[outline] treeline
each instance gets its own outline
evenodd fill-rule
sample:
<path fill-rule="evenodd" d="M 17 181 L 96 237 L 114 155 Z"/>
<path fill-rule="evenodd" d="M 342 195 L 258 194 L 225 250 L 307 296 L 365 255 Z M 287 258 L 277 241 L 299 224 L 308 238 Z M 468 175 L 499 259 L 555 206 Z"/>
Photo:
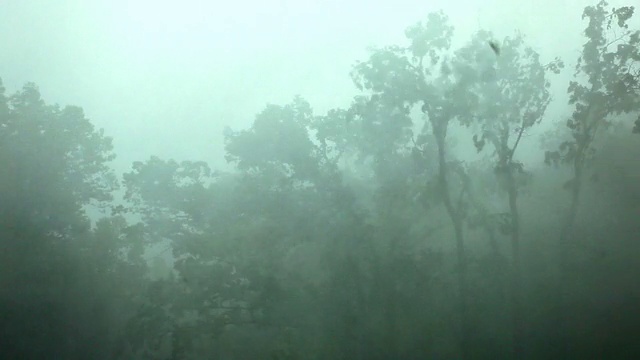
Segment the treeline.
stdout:
<path fill-rule="evenodd" d="M 450 47 L 454 29 L 444 13 L 434 13 L 406 30 L 407 43 L 378 49 L 353 67 L 352 78 L 361 92 L 348 108 L 315 115 L 310 104 L 299 96 L 284 106 L 270 105 L 257 115 L 251 128 L 225 133 L 226 158 L 236 169 L 228 173 L 212 170 L 206 163 L 156 158 L 136 162 L 120 181 L 107 164 L 115 157 L 110 138 L 94 128 L 79 107 L 46 105 L 33 83 L 12 95 L 0 92 L 0 357 L 10 359 L 490 359 L 625 359 L 640 354 L 638 259 L 640 247 L 640 138 L 634 131 L 640 118 L 640 31 L 629 27 L 634 7 L 612 8 L 604 2 L 585 8 L 585 42 L 569 85 L 569 117 L 548 113 L 551 77 L 564 70 L 562 59 L 543 62 L 521 34 L 498 40 L 490 32 L 479 31 L 461 48 Z M 550 129 L 537 147 L 547 164 L 524 164 L 521 145 L 539 140 L 528 135 L 538 125 Z M 100 207 L 108 214 L 91 227 L 86 206 Z M 464 145 L 475 147 L 474 155 L 457 158 Z M 121 186 L 126 203 L 116 203 L 112 196 Z M 148 250 L 168 246 L 163 254 L 149 259 Z M 164 265 L 160 258 L 169 253 L 171 260 Z"/>

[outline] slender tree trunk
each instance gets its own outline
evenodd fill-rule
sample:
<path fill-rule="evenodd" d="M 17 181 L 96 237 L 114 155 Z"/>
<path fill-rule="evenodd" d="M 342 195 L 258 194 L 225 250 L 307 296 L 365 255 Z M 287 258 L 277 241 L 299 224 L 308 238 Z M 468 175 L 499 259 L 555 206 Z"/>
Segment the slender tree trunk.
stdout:
<path fill-rule="evenodd" d="M 573 352 L 572 347 L 572 343 L 570 335 L 571 331 L 571 308 L 569 304 L 569 297 L 571 285 L 570 260 L 571 250 L 575 244 L 575 240 L 573 234 L 573 230 L 577 216 L 583 180 L 584 163 L 579 155 L 574 164 L 574 178 L 571 190 L 571 201 L 566 221 L 563 225 L 561 232 L 559 248 L 559 279 L 558 283 L 559 307 L 559 324 L 561 347 L 561 353 L 564 358 L 571 358 Z"/>
<path fill-rule="evenodd" d="M 507 179 L 509 206 L 511 217 L 511 234 L 512 260 L 511 287 L 512 316 L 513 350 L 514 359 L 522 359 L 524 355 L 524 342 L 525 338 L 524 333 L 522 294 L 521 251 L 520 253 L 520 232 L 519 213 L 517 203 L 517 186 L 510 167 L 507 171 Z"/>
<path fill-rule="evenodd" d="M 398 274 L 396 265 L 397 257 L 397 247 L 398 239 L 394 238 L 392 240 L 389 257 L 391 263 L 387 263 L 388 272 L 385 275 L 385 282 L 387 285 L 385 296 L 385 333 L 385 346 L 388 358 L 396 358 L 398 355 L 398 343 L 397 339 L 398 329 L 398 308 L 397 304 L 398 292 L 396 288 L 396 281 L 392 277 Z"/>
<path fill-rule="evenodd" d="M 461 216 L 451 200 L 448 178 L 448 167 L 446 162 L 445 149 L 446 128 L 439 129 L 434 122 L 434 132 L 436 135 L 438 149 L 439 165 L 439 184 L 442 198 L 446 208 L 447 212 L 453 223 L 456 243 L 456 250 L 458 267 L 457 272 L 457 278 L 460 300 L 459 300 L 460 324 L 460 342 L 462 359 L 469 359 L 470 325 L 468 310 L 468 295 L 467 272 L 467 265 L 464 244 L 464 233 L 463 222 Z M 438 126 L 446 126 L 442 124 Z"/>

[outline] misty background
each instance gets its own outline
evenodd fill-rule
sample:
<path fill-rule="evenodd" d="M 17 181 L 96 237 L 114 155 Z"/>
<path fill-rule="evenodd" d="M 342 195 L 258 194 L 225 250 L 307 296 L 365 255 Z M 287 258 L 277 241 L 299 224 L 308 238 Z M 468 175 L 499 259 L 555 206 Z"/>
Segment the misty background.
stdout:
<path fill-rule="evenodd" d="M 0 358 L 15 359 L 283 360 L 494 359 L 640 359 L 640 240 L 640 17 L 628 1 L 231 1 L 0 1 Z"/>
<path fill-rule="evenodd" d="M 28 82 L 36 82 L 45 98 L 56 104 L 81 104 L 94 124 L 113 137 L 117 158 L 113 164 L 119 173 L 128 170 L 132 161 L 155 155 L 166 158 L 205 160 L 217 169 L 227 167 L 223 157 L 223 128 L 228 126 L 235 130 L 248 127 L 258 111 L 268 103 L 281 104 L 300 94 L 311 103 L 317 113 L 348 105 L 356 91 L 349 76 L 352 65 L 367 55 L 367 48 L 401 43 L 405 28 L 429 12 L 443 10 L 455 25 L 454 46 L 462 44 L 478 28 L 490 29 L 499 39 L 520 30 L 529 43 L 547 62 L 559 55 L 571 69 L 580 52 L 582 24 L 578 15 L 591 2 L 586 0 L 498 1 L 371 1 L 367 0 L 339 1 L 160 1 L 3 0 L 0 15 L 0 72 L 9 94 Z M 548 114 L 566 115 L 566 84 L 570 71 L 553 79 L 554 100 Z M 610 1 L 612 6 L 621 5 L 623 1 Z"/>

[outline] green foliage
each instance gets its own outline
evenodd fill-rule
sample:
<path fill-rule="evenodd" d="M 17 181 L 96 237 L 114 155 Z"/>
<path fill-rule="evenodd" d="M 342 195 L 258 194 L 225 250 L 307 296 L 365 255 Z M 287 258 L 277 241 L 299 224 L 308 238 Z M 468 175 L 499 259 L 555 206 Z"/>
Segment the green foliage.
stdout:
<path fill-rule="evenodd" d="M 101 130 L 96 132 L 79 107 L 70 106 L 62 108 L 44 103 L 35 85 L 27 84 L 22 90 L 8 98 L 0 94 L 2 114 L 0 118 L 0 165 L 4 171 L 0 175 L 0 210 L 5 226 L 26 227 L 31 226 L 44 233 L 54 231 L 63 236 L 86 229 L 86 220 L 82 214 L 82 207 L 92 201 L 103 204 L 111 198 L 111 192 L 118 187 L 113 171 L 108 167 L 108 162 L 113 159 L 111 140 Z"/>
<path fill-rule="evenodd" d="M 28 84 L 15 94 L 7 97 L 0 85 L 0 234 L 0 277 L 2 284 L 0 294 L 0 330 L 3 340 L 0 352 L 2 358 L 37 358 L 50 357 L 72 359 L 107 358 L 122 311 L 128 310 L 129 301 L 143 273 L 140 248 L 128 247 L 125 257 L 121 254 L 126 226 L 123 219 L 103 220 L 93 232 L 82 207 L 88 204 L 107 206 L 118 183 L 107 163 L 113 159 L 111 140 L 100 130 L 95 130 L 80 107 L 47 105 L 34 84 Z"/>
<path fill-rule="evenodd" d="M 435 65 L 439 60 L 441 55 L 438 51 L 448 49 L 451 44 L 451 38 L 453 34 L 453 27 L 448 22 L 448 17 L 441 11 L 428 14 L 426 23 L 420 22 L 406 29 L 405 34 L 407 38 L 411 41 L 410 49 L 412 54 L 415 59 L 421 59 L 428 55 L 432 65 Z"/>
<path fill-rule="evenodd" d="M 162 342 L 162 332 L 136 325 L 151 321 L 161 321 L 164 327 L 184 335 L 187 324 L 190 336 L 174 339 L 173 352 L 193 353 L 197 341 L 207 339 L 220 342 L 225 331 L 235 328 L 277 329 L 288 326 L 306 326 L 305 315 L 301 318 L 290 310 L 300 306 L 300 300 L 308 301 L 307 284 L 301 280 L 297 269 L 291 269 L 289 263 L 298 261 L 290 255 L 312 243 L 317 244 L 334 236 L 347 237 L 357 231 L 349 193 L 335 179 L 335 168 L 322 153 L 323 148 L 310 140 L 309 129 L 312 125 L 311 107 L 297 98 L 291 106 L 270 106 L 260 114 L 251 129 L 228 134 L 227 141 L 228 159 L 238 164 L 239 174 L 210 177 L 208 168 L 197 163 L 166 161 L 154 158 L 144 163 L 135 163 L 133 171 L 125 176 L 128 197 L 142 214 L 147 239 L 168 239 L 175 259 L 174 268 L 179 275 L 177 284 L 171 281 L 160 282 L 155 287 L 165 290 L 147 294 L 148 301 L 159 304 L 154 312 L 137 316 L 132 322 L 132 337 L 129 346 L 139 347 L 145 341 Z M 272 344 L 273 356 L 294 356 L 281 344 Z M 197 314 L 194 322 L 185 324 L 187 313 Z M 165 293 L 177 293 L 181 296 L 159 296 Z"/>
<path fill-rule="evenodd" d="M 405 34 L 410 44 L 408 47 L 393 46 L 375 50 L 366 62 L 358 62 L 352 71 L 352 78 L 359 89 L 372 93 L 368 96 L 357 96 L 349 111 L 355 116 L 350 128 L 358 135 L 357 146 L 361 159 L 372 157 L 377 169 L 378 177 L 388 172 L 389 164 L 397 163 L 408 154 L 416 155 L 416 150 L 422 152 L 421 148 L 428 137 L 428 126 L 423 126 L 424 131 L 415 142 L 413 130 L 415 123 L 411 113 L 416 104 L 423 103 L 423 111 L 431 111 L 432 116 L 450 100 L 450 82 L 447 76 L 441 76 L 441 68 L 447 67 L 447 55 L 450 45 L 453 28 L 449 25 L 447 17 L 441 12 L 428 15 L 426 23 L 419 23 L 407 29 Z M 430 58 L 425 65 L 424 61 L 425 57 Z M 449 111 L 455 107 L 447 107 L 445 111 Z"/>
<path fill-rule="evenodd" d="M 316 132 L 316 137 L 320 144 L 319 150 L 323 160 L 330 163 L 335 164 L 345 155 L 350 155 L 354 150 L 354 146 L 357 142 L 358 134 L 350 130 L 350 123 L 353 119 L 353 115 L 351 111 L 340 109 L 330 109 L 326 115 L 315 117 L 309 128 Z"/>
<path fill-rule="evenodd" d="M 40 97 L 37 87 L 33 84 L 27 84 L 22 90 L 9 98 L 7 105 L 9 112 L 3 120 L 2 135 L 3 152 L 14 151 L 23 161 L 22 167 L 30 167 L 19 171 L 30 171 L 35 175 L 41 175 L 41 179 L 47 179 L 51 186 L 64 186 L 70 189 L 76 199 L 83 205 L 92 199 L 100 201 L 110 200 L 110 194 L 116 187 L 116 181 L 107 164 L 113 157 L 111 139 L 104 136 L 103 130 L 95 131 L 92 125 L 85 117 L 81 108 L 70 106 L 61 109 L 56 105 L 46 105 Z"/>
<path fill-rule="evenodd" d="M 308 180 L 314 177 L 319 169 L 314 167 L 319 155 L 308 135 L 308 129 L 312 121 L 312 111 L 310 105 L 301 98 L 296 98 L 292 104 L 282 107 L 273 105 L 269 106 L 257 116 L 251 130 L 237 132 L 226 138 L 227 161 L 236 162 L 239 169 L 246 171 L 253 170 L 260 172 L 268 172 L 286 177 L 290 175 L 300 180 Z"/>
<path fill-rule="evenodd" d="M 152 209 L 158 210 L 175 208 L 188 215 L 196 217 L 199 212 L 205 187 L 213 179 L 211 171 L 206 163 L 186 161 L 179 163 L 173 160 L 164 161 L 156 157 L 152 157 L 146 162 L 134 162 L 132 172 L 123 175 L 126 190 L 125 198 L 133 204 L 135 211 L 151 216 L 146 212 Z"/>
<path fill-rule="evenodd" d="M 640 30 L 633 31 L 629 29 L 628 21 L 633 15 L 633 7 L 614 8 L 610 9 L 604 0 L 595 5 L 585 8 L 583 19 L 589 19 L 585 34 L 587 41 L 584 45 L 576 67 L 575 77 L 568 87 L 570 97 L 569 104 L 574 106 L 574 112 L 565 125 L 571 132 L 572 138 L 562 143 L 559 149 L 546 153 L 546 163 L 561 161 L 581 167 L 595 155 L 592 145 L 599 131 L 608 128 L 617 116 L 640 110 L 640 103 L 637 68 L 640 63 Z"/>
<path fill-rule="evenodd" d="M 548 65 L 540 64 L 538 53 L 525 45 L 523 36 L 519 34 L 512 38 L 506 38 L 502 43 L 500 57 L 494 57 L 488 52 L 485 45 L 494 36 L 488 32 L 479 32 L 468 45 L 456 52 L 456 57 L 453 62 L 454 69 L 463 75 L 459 81 L 463 82 L 468 92 L 465 97 L 472 100 L 473 108 L 466 112 L 460 112 L 459 117 L 463 124 L 470 125 L 474 122 L 480 123 L 481 133 L 473 136 L 474 145 L 480 153 L 487 141 L 492 144 L 501 162 L 509 161 L 517 146 L 520 139 L 520 134 L 542 120 L 551 98 L 547 73 L 551 71 L 556 73 L 564 66 L 558 58 Z M 510 139 L 516 137 L 515 141 Z"/>

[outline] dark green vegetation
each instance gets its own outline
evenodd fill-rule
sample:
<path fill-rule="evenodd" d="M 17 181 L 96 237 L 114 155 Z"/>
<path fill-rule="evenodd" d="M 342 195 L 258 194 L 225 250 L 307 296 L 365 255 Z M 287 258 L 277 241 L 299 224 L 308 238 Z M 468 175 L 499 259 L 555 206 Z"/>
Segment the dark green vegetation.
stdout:
<path fill-rule="evenodd" d="M 547 113 L 552 96 L 549 83 L 564 69 L 559 58 L 545 64 L 520 34 L 497 41 L 489 32 L 478 32 L 463 47 L 451 49 L 452 28 L 444 14 L 434 13 L 406 31 L 407 43 L 375 50 L 352 70 L 353 81 L 361 91 L 349 107 L 317 116 L 301 97 L 284 106 L 269 105 L 257 115 L 251 128 L 226 133 L 226 157 L 237 169 L 230 174 L 211 170 L 206 163 L 153 158 L 135 163 L 120 183 L 108 165 L 113 156 L 110 139 L 94 129 L 80 108 L 46 105 L 33 84 L 10 96 L 0 97 L 0 359 L 631 359 L 640 355 L 640 139 L 637 134 L 640 121 L 640 32 L 627 26 L 634 8 L 612 9 L 603 2 L 585 9 L 585 42 L 569 88 L 569 116 Z M 103 208 L 109 215 L 92 227 L 85 210 L 90 206 Z M 522 153 L 525 143 L 549 164 L 525 163 L 536 156 Z M 542 126 L 549 129 L 542 144 L 529 134 Z M 113 202 L 113 193 L 123 185 L 125 203 Z"/>

